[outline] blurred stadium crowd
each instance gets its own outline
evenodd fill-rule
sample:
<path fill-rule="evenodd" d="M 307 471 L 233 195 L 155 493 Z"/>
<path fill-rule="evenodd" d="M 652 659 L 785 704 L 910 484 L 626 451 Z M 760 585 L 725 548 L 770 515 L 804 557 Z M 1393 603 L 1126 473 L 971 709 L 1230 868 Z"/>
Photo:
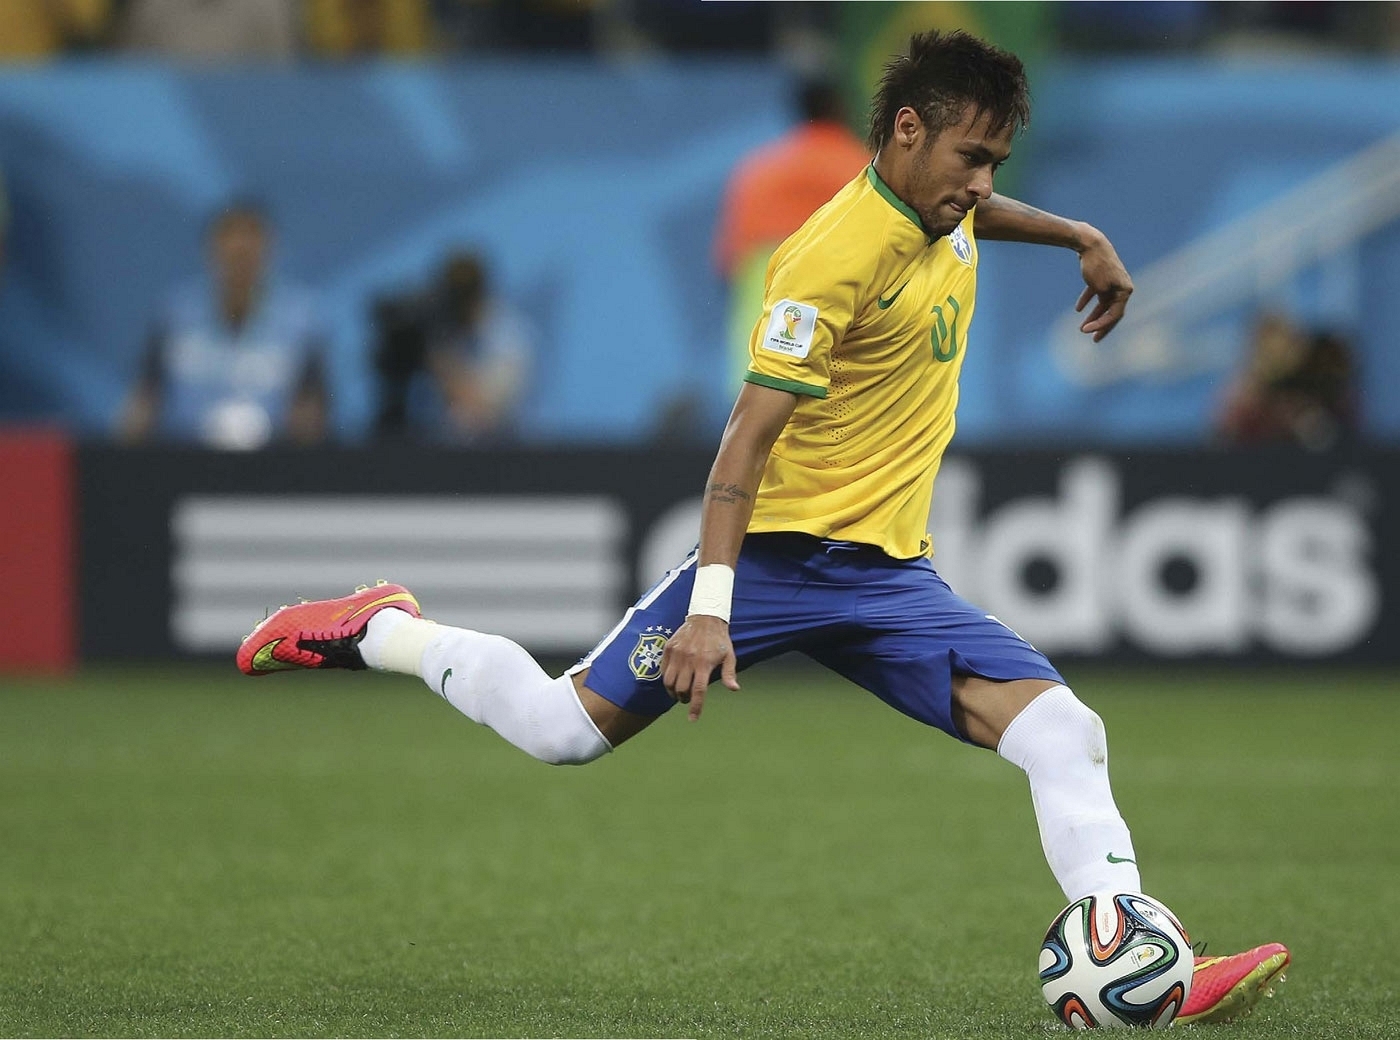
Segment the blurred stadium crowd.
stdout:
<path fill-rule="evenodd" d="M 1400 313 L 1382 290 L 1400 263 L 1400 187 L 1385 178 L 1400 97 L 1400 3 L 701 3 L 696 0 L 6 0 L 0 6 L 0 221 L 7 264 L 0 290 L 0 421 L 60 423 L 82 435 L 195 442 L 227 448 L 407 436 L 445 444 L 711 441 L 726 410 L 758 301 L 766 252 L 861 162 L 864 104 L 881 62 L 914 28 L 966 26 L 1027 58 L 1039 101 L 1032 128 L 998 186 L 1012 194 L 1102 224 L 1140 280 L 1130 322 L 1098 352 L 1064 332 L 1071 287 L 1047 263 L 989 253 L 976 350 L 964 377 L 960 436 L 974 445 L 1040 438 L 1113 443 L 1295 442 L 1311 449 L 1400 438 L 1400 404 L 1381 391 L 1400 371 L 1384 347 L 1400 330 Z M 1316 212 L 1279 211 L 1290 190 L 1325 200 Z M 1214 288 L 1182 297 L 1180 265 L 1190 266 Z M 1310 244 L 1275 249 L 1269 230 Z M 557 207 L 546 220 L 531 199 Z"/>
<path fill-rule="evenodd" d="M 424 56 L 535 50 L 616 53 L 656 50 L 671 52 L 798 52 L 821 46 L 820 36 L 839 30 L 849 14 L 841 3 L 743 2 L 704 4 L 687 0 L 8 0 L 0 9 L 0 56 L 10 60 L 31 60 L 110 49 L 171 57 L 225 59 L 351 58 L 369 55 Z M 1228 3 L 1215 0 L 1133 3 L 1115 2 L 1043 3 L 1028 15 L 1055 50 L 1095 52 L 1105 49 L 1147 51 L 1210 48 L 1329 48 L 1392 52 L 1400 47 L 1400 17 L 1391 3 L 1257 2 Z M 944 8 L 977 6 L 952 3 Z"/>

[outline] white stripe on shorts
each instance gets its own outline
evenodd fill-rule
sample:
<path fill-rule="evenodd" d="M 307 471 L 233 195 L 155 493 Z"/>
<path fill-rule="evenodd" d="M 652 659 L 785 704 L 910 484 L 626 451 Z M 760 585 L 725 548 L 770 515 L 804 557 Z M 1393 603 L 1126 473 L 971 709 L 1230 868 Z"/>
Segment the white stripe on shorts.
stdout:
<path fill-rule="evenodd" d="M 683 562 L 670 570 L 642 599 L 627 609 L 622 618 L 612 630 L 582 659 L 566 671 L 565 675 L 573 675 L 586 668 L 590 667 L 593 662 L 627 626 L 636 611 L 648 607 L 686 570 L 694 565 L 698 559 L 698 548 L 689 554 Z"/>

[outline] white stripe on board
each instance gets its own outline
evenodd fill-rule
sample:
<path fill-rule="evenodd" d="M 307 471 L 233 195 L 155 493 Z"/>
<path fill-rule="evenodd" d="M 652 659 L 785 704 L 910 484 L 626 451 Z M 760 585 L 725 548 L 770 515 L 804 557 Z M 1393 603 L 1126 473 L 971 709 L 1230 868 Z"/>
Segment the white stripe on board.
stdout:
<path fill-rule="evenodd" d="M 191 496 L 177 502 L 171 514 L 173 603 L 169 626 L 177 646 L 200 652 L 233 649 L 269 608 L 301 597 L 322 598 L 346 595 L 355 585 L 383 578 L 406 585 L 417 594 L 427 615 L 445 623 L 505 635 L 534 650 L 557 653 L 585 648 L 616 618 L 617 604 L 628 577 L 623 552 L 628 520 L 621 505 L 609 497 L 586 496 Z"/>

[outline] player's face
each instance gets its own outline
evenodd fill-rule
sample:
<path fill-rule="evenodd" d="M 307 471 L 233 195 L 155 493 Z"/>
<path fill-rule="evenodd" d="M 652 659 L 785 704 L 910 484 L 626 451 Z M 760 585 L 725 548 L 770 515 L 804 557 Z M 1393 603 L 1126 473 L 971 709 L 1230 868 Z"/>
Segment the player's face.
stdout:
<path fill-rule="evenodd" d="M 989 116 L 969 105 L 960 121 L 934 136 L 922 131 L 924 137 L 912 148 L 907 189 L 910 196 L 906 201 L 919 215 L 929 233 L 938 236 L 950 233 L 977 204 L 991 196 L 995 171 L 1010 156 L 1013 128 L 1009 126 L 995 131 L 990 126 Z"/>

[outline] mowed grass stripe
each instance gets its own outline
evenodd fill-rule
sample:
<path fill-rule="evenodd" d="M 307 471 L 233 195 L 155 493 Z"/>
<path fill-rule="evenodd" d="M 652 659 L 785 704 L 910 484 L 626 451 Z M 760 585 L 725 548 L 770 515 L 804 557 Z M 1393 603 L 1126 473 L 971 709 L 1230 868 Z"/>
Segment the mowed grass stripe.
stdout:
<path fill-rule="evenodd" d="M 0 1035 L 317 1035 L 903 1037 L 1056 1035 L 1033 979 L 1040 934 L 1062 900 L 1041 856 L 1023 775 L 991 755 L 947 740 L 821 672 L 770 667 L 745 674 L 742 693 L 715 692 L 699 725 L 671 716 L 616 754 L 583 769 L 549 769 L 512 750 L 412 681 L 361 675 L 244 677 L 212 669 L 94 670 L 67 681 L 2 681 L 0 700 Z M 1107 720 L 1117 797 L 1133 829 L 1146 884 L 1217 951 L 1282 938 L 1298 958 L 1287 988 L 1236 1032 L 1250 1036 L 1400 1036 L 1400 969 L 1389 955 L 1400 936 L 1400 817 L 1394 735 L 1400 728 L 1400 681 L 1388 675 L 1271 672 L 1161 677 L 1089 671 L 1070 679 Z"/>

